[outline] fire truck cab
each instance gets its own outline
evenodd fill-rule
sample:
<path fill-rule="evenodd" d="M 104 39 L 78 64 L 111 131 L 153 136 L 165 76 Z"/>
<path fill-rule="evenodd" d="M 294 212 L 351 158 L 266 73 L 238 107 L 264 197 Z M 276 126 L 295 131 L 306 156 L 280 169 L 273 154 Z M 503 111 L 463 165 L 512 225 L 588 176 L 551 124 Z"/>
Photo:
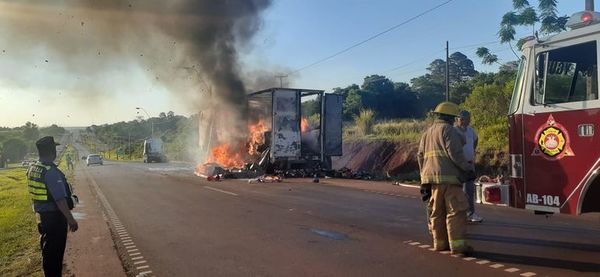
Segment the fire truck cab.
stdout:
<path fill-rule="evenodd" d="M 531 38 L 522 46 L 522 55 L 509 111 L 510 192 L 508 201 L 511 206 L 533 210 L 539 213 L 556 213 L 579 214 L 589 212 L 600 212 L 600 132 L 596 134 L 595 129 L 600 126 L 600 100 L 598 96 L 600 28 L 600 14 L 592 11 L 578 12 L 570 18 L 567 24 L 570 30 L 545 39 Z"/>

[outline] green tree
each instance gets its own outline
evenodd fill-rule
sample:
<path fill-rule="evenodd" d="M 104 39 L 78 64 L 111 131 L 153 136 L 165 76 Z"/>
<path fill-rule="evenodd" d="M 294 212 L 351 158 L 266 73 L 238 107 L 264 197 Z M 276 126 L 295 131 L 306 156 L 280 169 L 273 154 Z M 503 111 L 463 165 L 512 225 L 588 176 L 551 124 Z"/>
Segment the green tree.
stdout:
<path fill-rule="evenodd" d="M 4 158 L 8 159 L 12 162 L 16 162 L 22 160 L 27 153 L 28 148 L 26 143 L 22 140 L 17 138 L 11 138 L 4 142 L 2 146 Z"/>
<path fill-rule="evenodd" d="M 472 122 L 472 126 L 479 132 L 479 140 L 483 148 L 489 148 L 506 151 L 508 146 L 508 142 L 507 113 L 514 84 L 514 81 L 508 81 L 504 85 L 494 84 L 487 84 L 476 86 L 471 94 L 462 105 L 462 108 L 471 112 Z"/>
<path fill-rule="evenodd" d="M 30 141 L 34 141 L 38 139 L 40 135 L 39 130 L 37 125 L 31 122 L 27 122 L 22 128 L 23 135 L 22 135 L 25 140 Z"/>
<path fill-rule="evenodd" d="M 66 130 L 62 127 L 57 126 L 56 124 L 52 124 L 52 125 L 48 127 L 44 127 L 39 129 L 40 136 L 52 136 L 56 138 L 57 138 L 65 134 Z"/>

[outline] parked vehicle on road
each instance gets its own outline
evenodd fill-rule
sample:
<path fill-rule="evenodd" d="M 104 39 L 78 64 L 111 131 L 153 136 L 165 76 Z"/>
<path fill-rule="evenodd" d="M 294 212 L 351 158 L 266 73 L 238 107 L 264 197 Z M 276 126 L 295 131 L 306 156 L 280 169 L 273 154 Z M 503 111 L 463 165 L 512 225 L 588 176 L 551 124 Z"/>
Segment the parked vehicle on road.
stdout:
<path fill-rule="evenodd" d="M 103 160 L 101 156 L 97 154 L 91 154 L 87 156 L 86 161 L 86 165 L 89 166 L 95 164 L 99 165 L 103 165 Z"/>
<path fill-rule="evenodd" d="M 143 161 L 144 163 L 159 162 L 166 162 L 167 160 L 164 154 L 163 149 L 163 141 L 159 138 L 152 138 L 144 140 Z"/>

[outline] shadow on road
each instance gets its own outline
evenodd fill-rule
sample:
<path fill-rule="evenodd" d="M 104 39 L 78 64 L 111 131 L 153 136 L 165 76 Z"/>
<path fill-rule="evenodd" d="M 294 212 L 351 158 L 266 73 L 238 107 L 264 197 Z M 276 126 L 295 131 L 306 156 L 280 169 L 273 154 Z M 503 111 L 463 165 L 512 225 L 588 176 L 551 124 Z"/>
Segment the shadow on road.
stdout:
<path fill-rule="evenodd" d="M 517 255 L 503 254 L 487 252 L 482 252 L 476 251 L 474 257 L 492 260 L 496 262 L 510 263 L 552 268 L 557 268 L 571 270 L 581 272 L 600 272 L 600 264 L 584 262 L 572 261 L 557 259 L 536 257 Z"/>
<path fill-rule="evenodd" d="M 492 235 L 470 234 L 467 239 L 474 240 L 496 242 L 516 244 L 522 245 L 539 246 L 557 248 L 600 253 L 600 245 L 578 243 L 570 242 L 554 241 L 537 239 L 533 239 L 513 237 L 500 236 Z"/>

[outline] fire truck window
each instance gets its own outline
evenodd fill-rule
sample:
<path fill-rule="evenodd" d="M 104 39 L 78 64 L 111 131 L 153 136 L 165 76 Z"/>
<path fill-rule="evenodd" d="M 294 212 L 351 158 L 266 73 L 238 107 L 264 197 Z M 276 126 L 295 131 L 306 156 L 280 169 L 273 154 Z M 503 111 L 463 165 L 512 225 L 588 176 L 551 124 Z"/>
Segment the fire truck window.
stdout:
<path fill-rule="evenodd" d="M 533 102 L 536 104 L 552 104 L 593 100 L 598 99 L 597 60 L 596 41 L 557 49 L 538 55 L 538 59 L 536 65 L 536 91 Z"/>

